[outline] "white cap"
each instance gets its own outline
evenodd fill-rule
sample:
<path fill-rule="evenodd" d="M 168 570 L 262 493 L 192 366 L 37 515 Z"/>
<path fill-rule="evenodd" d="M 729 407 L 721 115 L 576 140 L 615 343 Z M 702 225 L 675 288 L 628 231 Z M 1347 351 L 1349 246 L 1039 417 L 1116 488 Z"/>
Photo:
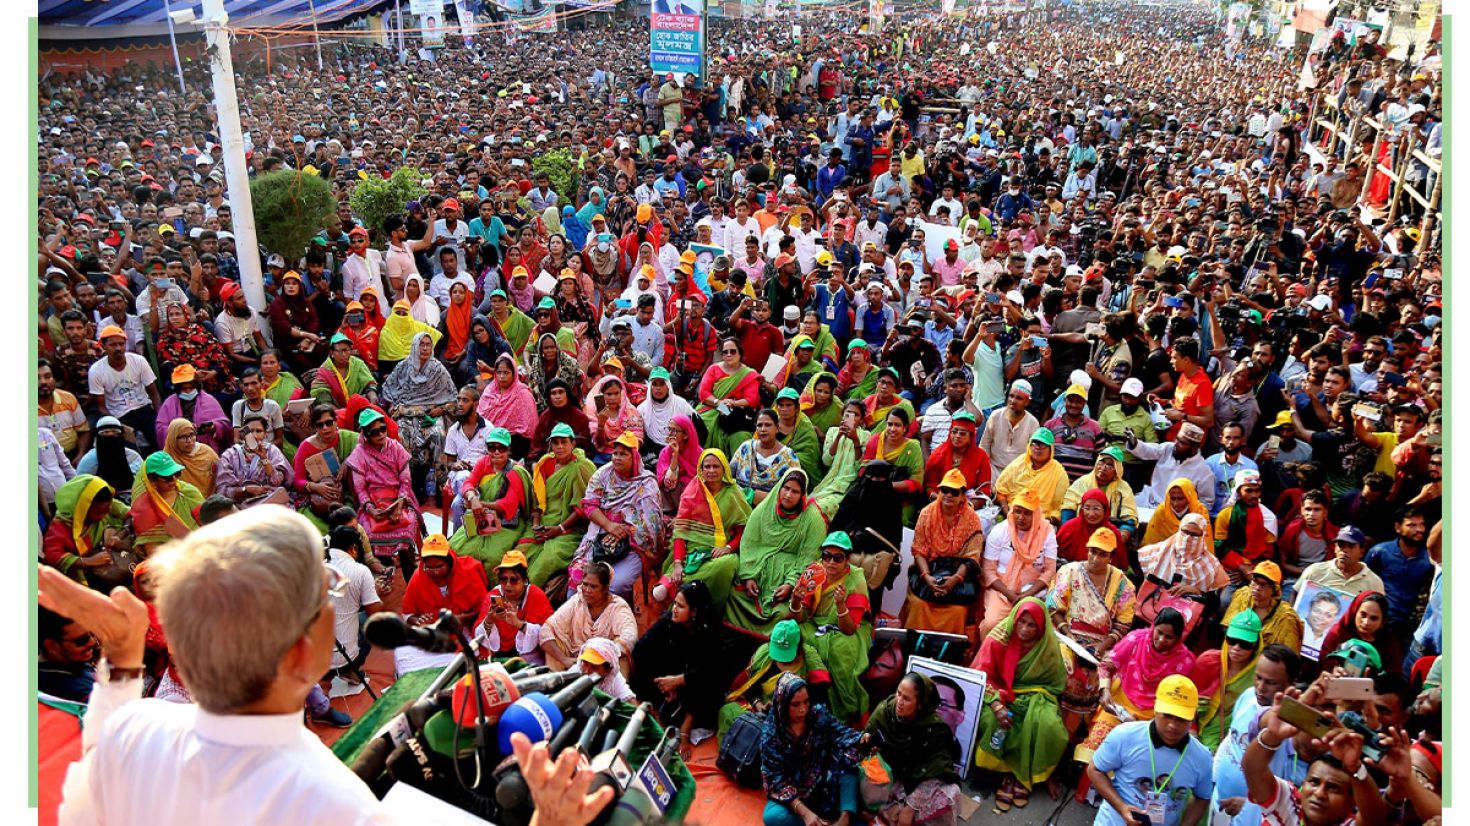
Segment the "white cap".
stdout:
<path fill-rule="evenodd" d="M 217 238 L 220 240 L 226 240 L 224 239 L 234 240 L 235 236 L 229 231 L 225 230 L 217 231 Z"/>
<path fill-rule="evenodd" d="M 200 155 L 194 162 L 196 166 L 203 166 L 212 165 L 213 161 L 207 155 Z"/>
<path fill-rule="evenodd" d="M 1033 395 L 1033 390 L 1031 384 L 1026 379 L 1016 379 L 1011 386 L 1012 391 L 1023 393 L 1029 397 Z"/>
<path fill-rule="evenodd" d="M 1071 372 L 1069 379 L 1069 384 L 1074 385 L 1079 385 L 1089 390 L 1092 388 L 1093 380 L 1084 370 L 1076 369 Z"/>
<path fill-rule="evenodd" d="M 1328 312 L 1332 307 L 1332 300 L 1328 296 L 1319 294 L 1311 298 L 1307 303 L 1314 309 L 1320 312 Z"/>
<path fill-rule="evenodd" d="M 1018 290 L 1010 290 L 1005 296 L 1006 300 L 1013 304 L 1019 305 L 1024 303 L 1024 298 Z"/>
<path fill-rule="evenodd" d="M 1124 381 L 1120 390 L 1120 394 L 1137 397 L 1141 397 L 1144 392 L 1144 387 L 1142 381 L 1135 377 Z"/>
<path fill-rule="evenodd" d="M 285 260 L 280 254 L 272 254 L 268 259 L 266 263 L 267 267 L 278 267 L 285 268 L 286 264 Z"/>
<path fill-rule="evenodd" d="M 1068 277 L 1079 277 L 1083 275 L 1083 269 L 1079 266 L 1075 264 L 1067 266 L 1065 275 Z"/>
<path fill-rule="evenodd" d="M 793 304 L 786 307 L 783 312 L 783 318 L 789 321 L 794 321 L 800 319 L 800 308 Z"/>

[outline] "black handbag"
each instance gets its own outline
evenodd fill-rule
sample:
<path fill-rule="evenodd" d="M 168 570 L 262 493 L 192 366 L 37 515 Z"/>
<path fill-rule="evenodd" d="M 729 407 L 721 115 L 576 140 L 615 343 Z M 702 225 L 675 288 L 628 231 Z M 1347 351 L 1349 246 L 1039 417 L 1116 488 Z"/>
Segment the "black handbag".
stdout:
<path fill-rule="evenodd" d="M 631 548 L 629 538 L 620 538 L 608 533 L 603 533 L 594 543 L 591 550 L 591 561 L 612 565 L 622 560 L 627 556 Z"/>
<path fill-rule="evenodd" d="M 749 407 L 731 408 L 730 413 L 718 414 L 717 421 L 720 428 L 725 433 L 753 432 L 757 410 Z"/>
<path fill-rule="evenodd" d="M 916 563 L 911 567 L 909 575 L 909 587 L 910 593 L 928 602 L 942 605 L 971 605 L 978 599 L 980 571 L 978 564 L 966 557 L 937 557 L 929 560 L 929 572 L 936 579 L 953 575 L 963 568 L 966 572 L 966 578 L 958 585 L 943 595 L 937 595 L 924 578 L 923 573 Z"/>
<path fill-rule="evenodd" d="M 753 789 L 762 789 L 764 785 L 761 769 L 760 741 L 766 715 L 752 711 L 743 714 L 734 721 L 721 743 L 716 761 L 716 767 L 736 781 L 739 785 Z"/>

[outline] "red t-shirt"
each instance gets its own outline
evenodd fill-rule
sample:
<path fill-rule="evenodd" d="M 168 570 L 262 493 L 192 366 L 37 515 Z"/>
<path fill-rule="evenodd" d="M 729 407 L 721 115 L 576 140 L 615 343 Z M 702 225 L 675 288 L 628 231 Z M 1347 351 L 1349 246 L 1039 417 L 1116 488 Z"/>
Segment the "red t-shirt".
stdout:
<path fill-rule="evenodd" d="M 1205 408 L 1213 405 L 1213 387 L 1206 371 L 1200 367 L 1193 376 L 1180 376 L 1176 384 L 1173 401 L 1174 407 L 1189 416 L 1200 416 Z M 1182 420 L 1173 424 L 1166 434 L 1166 440 L 1174 439 L 1182 424 Z"/>
<path fill-rule="evenodd" d="M 741 318 L 735 320 L 734 325 L 739 334 L 742 348 L 742 362 L 758 372 L 764 368 L 770 356 L 783 350 L 784 337 L 780 329 L 769 323 L 759 324 L 749 319 Z"/>

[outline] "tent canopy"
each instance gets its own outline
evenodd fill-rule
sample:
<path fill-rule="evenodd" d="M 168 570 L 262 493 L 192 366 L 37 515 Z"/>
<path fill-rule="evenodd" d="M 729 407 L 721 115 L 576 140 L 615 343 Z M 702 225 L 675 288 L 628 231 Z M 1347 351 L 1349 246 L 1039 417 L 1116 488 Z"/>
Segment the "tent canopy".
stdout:
<path fill-rule="evenodd" d="M 38 37 L 43 40 L 94 40 L 148 37 L 167 35 L 167 12 L 192 8 L 197 16 L 202 13 L 198 0 L 170 0 L 167 7 L 164 0 L 38 0 Z M 262 26 L 309 25 L 312 19 L 312 0 L 225 0 L 224 5 L 231 26 Z M 387 0 L 315 0 L 317 25 L 328 25 L 388 5 Z M 197 27 L 191 26 L 187 29 L 192 33 Z"/>

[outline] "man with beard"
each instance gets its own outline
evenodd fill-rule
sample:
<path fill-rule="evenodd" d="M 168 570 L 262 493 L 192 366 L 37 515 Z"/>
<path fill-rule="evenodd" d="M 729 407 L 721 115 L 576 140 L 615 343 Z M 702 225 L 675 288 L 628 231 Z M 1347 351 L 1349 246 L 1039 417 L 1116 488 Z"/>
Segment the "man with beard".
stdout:
<path fill-rule="evenodd" d="M 89 450 L 92 440 L 92 434 L 85 415 L 76 396 L 70 392 L 57 388 L 54 374 L 50 362 L 41 358 L 38 363 L 37 402 L 37 419 L 39 425 L 54 434 L 62 450 L 74 464 Z"/>
<path fill-rule="evenodd" d="M 454 401 L 448 405 L 448 414 L 451 421 L 445 429 L 444 445 L 439 460 L 440 472 L 451 489 L 456 492 L 451 507 L 451 522 L 457 528 L 462 522 L 466 505 L 458 492 L 478 460 L 487 454 L 487 444 L 483 432 L 488 425 L 477 413 L 478 398 L 474 385 L 467 385 L 459 390 Z"/>
<path fill-rule="evenodd" d="M 1275 370 L 1276 360 L 1276 347 L 1271 341 L 1260 341 L 1253 346 L 1250 362 L 1250 373 L 1259 412 L 1253 432 L 1247 434 L 1250 445 L 1259 445 L 1268 438 L 1271 421 L 1275 421 L 1278 413 L 1285 409 L 1280 391 L 1285 387 L 1285 382 Z"/>
<path fill-rule="evenodd" d="M 1294 683 L 1300 670 L 1300 658 L 1297 652 L 1283 645 L 1273 644 L 1263 648 L 1255 667 L 1253 691 L 1243 693 L 1235 704 L 1228 732 L 1216 752 L 1214 765 L 1215 793 L 1211 801 L 1211 816 L 1223 810 L 1233 813 L 1232 826 L 1260 824 L 1260 807 L 1245 799 L 1246 789 L 1240 766 L 1246 747 L 1260 734 L 1259 720 L 1263 711 L 1271 707 L 1280 692 Z M 1304 779 L 1306 766 L 1297 757 L 1296 742 L 1300 736 L 1289 741 L 1270 758 L 1270 768 L 1275 775 L 1296 784 Z"/>
<path fill-rule="evenodd" d="M 57 346 L 52 359 L 59 369 L 64 389 L 80 398 L 86 398 L 89 368 L 102 356 L 103 348 L 89 338 L 86 318 L 79 310 L 69 309 L 61 314 L 61 323 L 64 335 L 61 344 Z"/>
<path fill-rule="evenodd" d="M 1221 452 L 1212 455 L 1205 461 L 1215 476 L 1216 503 L 1222 507 L 1232 491 L 1234 481 L 1242 470 L 1258 471 L 1257 462 L 1242 453 L 1245 439 L 1245 430 L 1239 423 L 1231 422 L 1221 429 Z"/>
<path fill-rule="evenodd" d="M 1387 354 L 1388 343 L 1384 337 L 1376 335 L 1367 339 L 1362 349 L 1362 362 L 1349 365 L 1352 389 L 1361 394 L 1366 394 L 1379 392 L 1379 371 Z"/>
<path fill-rule="evenodd" d="M 1175 479 L 1186 478 L 1194 484 L 1200 503 L 1213 513 L 1216 497 L 1215 476 L 1199 453 L 1204 437 L 1203 429 L 1193 423 L 1183 422 L 1175 441 L 1152 444 L 1143 442 L 1135 435 L 1127 440 L 1127 450 L 1141 460 L 1156 462 L 1150 483 L 1137 492 L 1137 504 L 1143 517 L 1142 509 L 1147 508 L 1150 512 L 1165 502 L 1169 486 Z"/>
<path fill-rule="evenodd" d="M 259 354 L 267 349 L 259 316 L 248 306 L 242 288 L 236 282 L 226 282 L 221 285 L 220 294 L 224 309 L 214 320 L 216 334 L 230 358 L 233 372 L 239 375 L 248 367 L 258 366 Z"/>
<path fill-rule="evenodd" d="M 1416 626 L 1418 605 L 1422 594 L 1426 592 L 1435 574 L 1435 564 L 1430 560 L 1425 547 L 1425 539 L 1427 532 L 1425 515 L 1419 507 L 1411 505 L 1401 509 L 1396 516 L 1394 526 L 1396 538 L 1376 545 L 1370 549 L 1365 561 L 1369 568 L 1383 580 L 1389 603 L 1387 623 L 1393 634 L 1401 639 L 1409 638 Z"/>

